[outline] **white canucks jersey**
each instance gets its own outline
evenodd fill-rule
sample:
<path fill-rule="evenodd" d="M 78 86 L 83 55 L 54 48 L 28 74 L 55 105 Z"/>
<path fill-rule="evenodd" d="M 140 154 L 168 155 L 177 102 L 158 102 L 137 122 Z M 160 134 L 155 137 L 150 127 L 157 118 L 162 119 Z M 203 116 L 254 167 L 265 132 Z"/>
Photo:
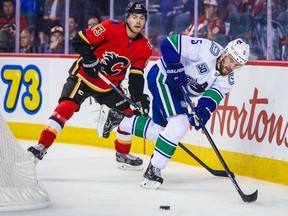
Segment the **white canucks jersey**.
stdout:
<path fill-rule="evenodd" d="M 165 60 L 167 63 L 167 59 L 172 63 L 174 58 L 176 63 L 180 61 L 184 67 L 185 73 L 188 76 L 189 84 L 186 88 L 190 95 L 195 97 L 201 95 L 204 97 L 209 97 L 218 105 L 225 95 L 231 91 L 234 84 L 234 74 L 232 71 L 229 75 L 225 76 L 220 75 L 219 69 L 217 64 L 217 60 L 223 52 L 223 47 L 217 43 L 203 38 L 195 38 L 187 36 L 181 35 L 173 35 L 166 38 L 166 46 L 170 46 L 171 44 L 171 49 L 166 53 L 162 53 L 163 57 L 162 57 L 156 62 L 162 73 L 166 71 L 166 67 Z"/>

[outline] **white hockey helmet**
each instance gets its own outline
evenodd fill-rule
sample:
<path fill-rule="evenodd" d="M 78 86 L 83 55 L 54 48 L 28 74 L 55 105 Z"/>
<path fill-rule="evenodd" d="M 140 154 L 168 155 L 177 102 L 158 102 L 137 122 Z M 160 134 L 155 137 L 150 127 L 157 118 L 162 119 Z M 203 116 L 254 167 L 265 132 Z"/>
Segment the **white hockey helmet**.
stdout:
<path fill-rule="evenodd" d="M 225 56 L 229 54 L 240 64 L 242 65 L 246 64 L 249 59 L 250 52 L 250 48 L 248 44 L 246 44 L 243 40 L 239 38 L 240 39 L 236 39 L 228 43 L 224 50 L 224 54 Z"/>

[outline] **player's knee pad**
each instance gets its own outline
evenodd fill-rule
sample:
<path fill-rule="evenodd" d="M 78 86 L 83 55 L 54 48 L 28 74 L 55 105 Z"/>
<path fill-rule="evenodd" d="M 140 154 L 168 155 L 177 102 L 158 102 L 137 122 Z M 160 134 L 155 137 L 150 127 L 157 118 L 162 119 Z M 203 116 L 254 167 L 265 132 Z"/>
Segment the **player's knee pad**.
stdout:
<path fill-rule="evenodd" d="M 50 131 L 54 133 L 57 136 L 62 130 L 67 120 L 69 120 L 75 111 L 77 108 L 78 110 L 78 105 L 72 101 L 66 100 L 68 101 L 63 101 L 59 103 L 54 112 L 50 117 L 46 125 L 45 129 Z"/>
<path fill-rule="evenodd" d="M 64 100 L 60 102 L 56 108 L 55 111 L 56 112 L 61 115 L 61 116 L 67 120 L 69 120 L 72 116 L 77 109 L 78 111 L 79 105 L 74 102 L 75 101 L 69 100 Z"/>
<path fill-rule="evenodd" d="M 124 131 L 129 132 L 127 133 L 133 134 L 139 137 L 146 138 L 147 138 L 155 142 L 160 132 L 163 131 L 163 127 L 154 123 L 151 118 L 144 116 L 133 116 L 129 118 L 124 118 L 120 124 L 119 128 Z"/>
<path fill-rule="evenodd" d="M 183 114 L 182 115 L 178 115 L 174 116 L 168 118 L 168 123 L 165 128 L 161 135 L 170 141 L 176 144 L 185 136 L 189 129 L 189 121 L 187 115 Z"/>
<path fill-rule="evenodd" d="M 146 131 L 146 138 L 147 138 L 153 141 L 153 142 L 157 142 L 156 141 L 159 135 L 164 129 L 165 128 L 161 126 L 157 124 L 156 124 L 152 121 L 150 121 Z"/>

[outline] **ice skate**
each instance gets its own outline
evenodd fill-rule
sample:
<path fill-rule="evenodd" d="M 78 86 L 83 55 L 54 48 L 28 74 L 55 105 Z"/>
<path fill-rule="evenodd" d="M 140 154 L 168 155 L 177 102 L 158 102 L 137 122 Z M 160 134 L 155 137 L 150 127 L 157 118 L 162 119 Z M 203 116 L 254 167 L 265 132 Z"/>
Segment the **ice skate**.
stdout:
<path fill-rule="evenodd" d="M 108 115 L 110 108 L 105 105 L 101 105 L 101 107 L 99 111 L 99 115 L 98 115 L 97 119 L 95 119 L 97 124 L 96 131 L 96 133 L 98 137 L 102 137 L 103 135 L 103 131 L 104 125 L 108 116 Z"/>
<path fill-rule="evenodd" d="M 144 176 L 144 181 L 140 184 L 143 188 L 152 189 L 153 189 L 157 190 L 163 182 L 164 181 L 162 177 L 161 176 L 161 171 L 160 169 L 153 166 L 150 161 L 149 165 L 143 176 Z"/>
<path fill-rule="evenodd" d="M 106 122 L 105 123 L 103 129 L 103 136 L 104 138 L 108 138 L 110 134 L 110 133 L 115 127 L 119 126 L 120 123 L 125 116 L 132 116 L 127 114 L 120 112 L 122 111 L 116 110 L 118 109 L 111 108 L 109 111 Z"/>
<path fill-rule="evenodd" d="M 127 170 L 136 170 L 138 171 L 143 170 L 143 161 L 142 159 L 131 154 L 124 154 L 117 152 L 116 153 L 116 160 L 118 164 L 118 168 L 120 169 Z"/>
<path fill-rule="evenodd" d="M 47 155 L 47 151 L 48 147 L 47 149 L 43 144 L 37 144 L 39 145 L 29 147 L 27 150 L 29 154 L 30 153 L 34 158 L 35 165 L 36 164 L 37 164 L 39 160 L 42 160 L 45 155 L 46 153 Z"/>

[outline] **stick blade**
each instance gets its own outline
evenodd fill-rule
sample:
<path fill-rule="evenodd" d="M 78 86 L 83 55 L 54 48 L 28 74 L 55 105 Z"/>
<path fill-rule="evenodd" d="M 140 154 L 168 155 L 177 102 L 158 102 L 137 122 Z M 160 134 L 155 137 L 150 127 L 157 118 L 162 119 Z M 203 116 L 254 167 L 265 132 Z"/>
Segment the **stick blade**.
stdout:
<path fill-rule="evenodd" d="M 243 201 L 248 203 L 255 202 L 257 200 L 258 196 L 258 188 L 254 193 L 249 195 L 245 195 L 243 192 L 241 196 L 243 200 Z"/>

